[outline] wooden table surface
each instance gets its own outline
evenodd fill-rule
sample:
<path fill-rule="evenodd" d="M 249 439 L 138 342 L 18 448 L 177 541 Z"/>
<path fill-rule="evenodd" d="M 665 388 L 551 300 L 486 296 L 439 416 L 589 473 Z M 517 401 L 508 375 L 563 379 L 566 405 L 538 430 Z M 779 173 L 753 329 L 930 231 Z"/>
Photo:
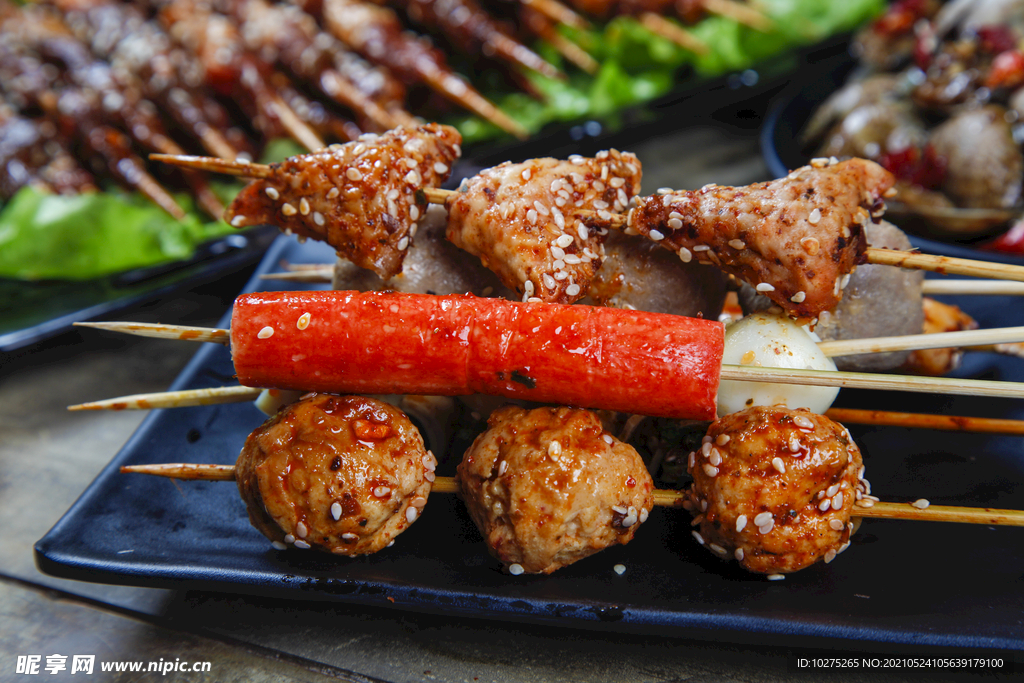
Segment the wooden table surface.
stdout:
<path fill-rule="evenodd" d="M 35 568 L 32 547 L 62 515 L 125 442 L 145 415 L 141 412 L 66 412 L 66 405 L 113 396 L 166 389 L 196 350 L 189 344 L 85 332 L 70 333 L 0 358 L 0 505 L 4 527 L 0 537 L 0 681 L 42 680 L 323 681 L 329 680 L 442 681 L 680 681 L 699 682 L 805 680 L 821 675 L 792 671 L 789 661 L 800 649 L 725 642 L 711 634 L 703 641 L 633 636 L 424 615 L 416 613 L 198 591 L 173 591 L 76 582 L 44 575 Z M 698 187 L 706 183 L 743 184 L 766 178 L 753 132 L 703 125 L 633 147 L 645 165 L 645 192 L 663 186 Z M 130 313 L 126 319 L 214 326 L 248 276 L 243 273 Z M 209 673 L 132 674 L 100 673 L 99 662 L 174 660 L 210 662 Z M 844 671 L 826 677 L 842 681 L 953 680 L 954 675 Z M 70 673 L 71 654 L 95 654 L 97 667 L 92 676 Z M 42 655 L 39 675 L 16 674 L 18 656 Z M 47 655 L 67 655 L 68 670 L 53 675 L 44 670 Z"/>

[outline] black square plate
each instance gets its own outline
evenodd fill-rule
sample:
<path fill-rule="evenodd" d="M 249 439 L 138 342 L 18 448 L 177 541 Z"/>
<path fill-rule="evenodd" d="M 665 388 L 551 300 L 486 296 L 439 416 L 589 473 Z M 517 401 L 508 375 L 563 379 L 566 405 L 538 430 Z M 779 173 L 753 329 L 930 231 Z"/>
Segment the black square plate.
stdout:
<path fill-rule="evenodd" d="M 91 486 L 35 548 L 40 569 L 56 576 L 96 582 L 225 591 L 376 605 L 437 613 L 668 635 L 700 635 L 738 639 L 826 637 L 924 646 L 1024 649 L 1024 529 L 878 520 L 865 521 L 851 548 L 830 565 L 819 564 L 776 583 L 740 571 L 735 564 L 721 562 L 693 541 L 686 512 L 658 508 L 631 545 L 607 550 L 549 576 L 508 576 L 489 556 L 457 497 L 434 494 L 422 519 L 385 551 L 365 558 L 347 559 L 300 550 L 276 551 L 250 524 L 232 483 L 182 482 L 117 472 L 125 464 L 170 462 L 233 463 L 247 435 L 264 418 L 250 403 L 154 411 Z M 854 428 L 875 493 L 885 500 L 912 501 L 922 497 L 944 504 L 1024 509 L 1024 442 L 1019 438 L 891 428 Z M 1020 400 L 843 391 L 843 406 L 999 417 L 1024 418 Z M 227 349 L 207 344 L 183 371 L 174 389 L 231 385 L 233 370 Z M 975 315 L 983 327 L 1024 325 L 1024 308 L 1016 298 L 977 297 L 953 300 Z M 959 376 L 1024 381 L 1024 360 L 970 352 Z M 259 272 L 277 269 L 278 263 L 328 262 L 332 252 L 323 245 L 280 239 L 269 252 Z M 460 453 L 448 453 L 439 473 L 451 474 Z M 250 289 L 282 288 L 253 279 Z M 612 569 L 617 563 L 627 567 L 621 576 Z"/>

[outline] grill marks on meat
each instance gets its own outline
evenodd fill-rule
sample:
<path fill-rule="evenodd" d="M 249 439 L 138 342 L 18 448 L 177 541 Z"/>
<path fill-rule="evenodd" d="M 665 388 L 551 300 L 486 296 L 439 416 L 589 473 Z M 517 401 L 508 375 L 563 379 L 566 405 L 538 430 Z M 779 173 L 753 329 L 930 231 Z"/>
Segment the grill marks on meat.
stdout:
<path fill-rule="evenodd" d="M 713 264 L 749 283 L 794 316 L 812 318 L 838 304 L 848 275 L 862 259 L 866 244 L 863 227 L 884 205 L 881 199 L 894 182 L 893 176 L 873 162 L 853 158 L 837 164 L 822 162 L 795 170 L 783 179 L 738 188 L 709 185 L 697 191 L 683 191 L 640 199 L 637 207 L 629 212 L 628 227 L 677 252 L 683 261 L 695 260 Z"/>
<path fill-rule="evenodd" d="M 641 166 L 635 155 L 609 150 L 598 154 L 596 158 L 572 157 L 567 161 L 543 158 L 516 164 L 507 162 L 486 170 L 468 180 L 446 201 L 449 217 L 447 236 L 455 245 L 479 257 L 484 265 L 497 274 L 504 284 L 525 299 L 535 297 L 545 302 L 570 303 L 584 297 L 603 259 L 603 232 L 587 228 L 573 215 L 577 211 L 622 211 L 640 188 Z"/>
<path fill-rule="evenodd" d="M 299 236 L 323 240 L 335 248 L 340 256 L 387 279 L 401 272 L 405 252 L 414 236 L 416 223 L 425 214 L 427 201 L 421 190 L 440 186 L 448 177 L 453 163 L 460 155 L 461 135 L 453 128 L 436 124 L 398 128 L 378 136 L 371 134 L 362 136 L 356 141 L 295 157 L 272 166 L 274 173 L 271 178 L 252 182 L 238 195 L 229 209 L 227 219 L 235 227 L 272 223 Z"/>

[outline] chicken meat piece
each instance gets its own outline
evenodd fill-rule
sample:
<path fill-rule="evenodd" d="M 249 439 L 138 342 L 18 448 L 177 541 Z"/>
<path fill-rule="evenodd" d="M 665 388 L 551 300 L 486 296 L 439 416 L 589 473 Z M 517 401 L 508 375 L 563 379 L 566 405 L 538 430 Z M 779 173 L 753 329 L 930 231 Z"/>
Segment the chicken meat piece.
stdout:
<path fill-rule="evenodd" d="M 464 182 L 446 202 L 449 215 L 447 237 L 455 245 L 480 258 L 481 262 L 524 299 L 536 298 L 544 302 L 573 303 L 585 295 L 603 259 L 604 230 L 591 230 L 573 215 L 581 209 L 610 217 L 609 211 L 622 212 L 640 189 L 641 164 L 633 154 L 607 150 L 590 159 L 575 155 L 566 160 L 542 158 L 514 164 L 507 162 L 486 170 Z"/>
<path fill-rule="evenodd" d="M 487 430 L 471 444 L 458 468 L 458 484 L 471 517 L 487 543 L 489 550 L 512 573 L 549 573 L 618 543 L 628 543 L 653 507 L 653 482 L 636 450 L 606 432 L 599 417 L 591 411 L 561 407 L 545 407 L 529 411 L 509 405 L 490 414 Z"/>
<path fill-rule="evenodd" d="M 861 262 L 867 245 L 863 227 L 885 208 L 882 198 L 893 185 L 893 175 L 874 162 L 854 158 L 843 162 L 815 159 L 810 166 L 799 168 L 783 178 L 744 187 L 719 187 L 711 184 L 697 191 L 682 191 L 642 198 L 628 216 L 626 229 L 638 232 L 674 252 L 685 262 L 710 263 L 750 284 L 795 317 L 814 318 L 837 305 L 854 266 Z"/>
<path fill-rule="evenodd" d="M 418 431 L 401 411 L 382 401 L 363 397 L 313 394 L 282 409 L 249 436 L 236 463 L 236 480 L 252 524 L 279 548 L 315 549 L 352 557 L 376 552 L 387 546 L 419 517 L 431 490 L 437 461 L 425 447 Z"/>
<path fill-rule="evenodd" d="M 850 517 L 854 507 L 869 491 L 859 450 L 844 426 L 804 409 L 790 410 L 777 407 L 755 406 L 720 418 L 711 425 L 700 450 L 689 454 L 688 469 L 694 480 L 685 506 L 696 514 L 694 538 L 722 559 L 735 559 L 748 571 L 765 574 L 783 574 L 798 571 L 823 559 L 827 564 L 848 547 L 854 527 Z"/>
<path fill-rule="evenodd" d="M 400 127 L 380 135 L 367 134 L 352 142 L 333 146 L 320 151 L 290 158 L 272 166 L 271 177 L 254 181 L 241 191 L 228 210 L 226 218 L 234 227 L 271 223 L 302 237 L 312 237 L 326 242 L 336 249 L 340 256 L 387 279 L 399 273 L 419 219 L 425 214 L 427 201 L 421 189 L 439 187 L 450 175 L 452 164 L 460 155 L 461 135 L 453 128 L 436 123 L 414 127 Z"/>
<path fill-rule="evenodd" d="M 827 341 L 922 334 L 924 321 L 922 286 L 924 275 L 923 271 L 894 268 L 883 265 L 866 264 L 858 267 L 851 276 L 843 297 L 835 309 L 821 313 L 814 331 L 822 341 Z M 847 371 L 874 372 L 893 370 L 907 361 L 910 351 L 834 357 L 837 369 Z M 913 247 L 904 232 L 885 220 L 866 225 L 866 236 L 870 247 L 909 250 Z M 774 306 L 770 300 L 754 291 L 748 284 L 741 287 L 739 299 L 745 313 L 766 310 Z"/>

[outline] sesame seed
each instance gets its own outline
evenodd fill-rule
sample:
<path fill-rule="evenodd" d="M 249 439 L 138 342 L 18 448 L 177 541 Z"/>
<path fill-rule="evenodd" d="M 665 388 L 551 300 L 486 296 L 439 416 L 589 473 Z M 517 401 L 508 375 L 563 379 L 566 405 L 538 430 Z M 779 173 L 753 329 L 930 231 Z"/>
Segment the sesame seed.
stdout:
<path fill-rule="evenodd" d="M 816 225 L 820 220 L 822 216 L 819 208 L 815 208 L 809 215 L 807 221 L 813 225 Z"/>
<path fill-rule="evenodd" d="M 301 197 L 299 204 L 299 213 L 304 216 L 308 215 L 311 209 L 308 201 L 305 197 Z"/>
<path fill-rule="evenodd" d="M 443 163 L 439 162 L 435 162 L 433 168 L 435 172 L 442 175 L 448 172 L 448 166 Z"/>
<path fill-rule="evenodd" d="M 417 518 L 419 513 L 417 509 L 413 506 L 409 506 L 406 510 L 405 516 L 408 523 L 413 523 Z"/>
<path fill-rule="evenodd" d="M 596 199 L 593 203 L 594 208 L 598 210 L 605 210 L 609 208 L 609 203 L 602 200 Z"/>
<path fill-rule="evenodd" d="M 408 172 L 404 177 L 404 179 L 408 184 L 413 185 L 419 185 L 421 181 L 421 176 L 417 170 L 413 169 Z"/>
<path fill-rule="evenodd" d="M 722 464 L 722 458 L 720 452 L 716 449 L 713 448 L 708 458 L 710 464 L 717 467 Z"/>
<path fill-rule="evenodd" d="M 290 534 L 286 534 L 284 538 L 284 542 L 290 544 L 294 543 L 295 539 L 294 535 Z"/>
<path fill-rule="evenodd" d="M 272 187 L 266 187 L 265 190 L 266 195 L 273 200 L 277 201 L 280 197 L 280 193 L 276 188 Z"/>
<path fill-rule="evenodd" d="M 715 440 L 715 444 L 719 446 L 725 446 L 731 439 L 731 435 L 723 433 L 717 436 Z"/>
<path fill-rule="evenodd" d="M 545 272 L 542 276 L 542 283 L 546 289 L 556 289 L 557 283 L 551 275 Z"/>
<path fill-rule="evenodd" d="M 775 291 L 775 287 L 771 284 L 762 282 L 755 287 L 756 291 L 761 292 L 771 292 Z"/>
<path fill-rule="evenodd" d="M 772 461 L 772 465 L 780 474 L 785 474 L 786 468 L 784 463 L 781 457 L 775 457 Z"/>
<path fill-rule="evenodd" d="M 521 178 L 522 177 L 524 181 L 529 181 L 531 177 L 532 174 L 531 169 L 527 168 L 528 169 L 523 170 L 521 174 Z"/>
<path fill-rule="evenodd" d="M 576 284 L 570 284 L 566 289 L 566 294 L 571 297 L 574 297 L 580 294 L 581 290 L 580 285 Z"/>
<path fill-rule="evenodd" d="M 376 497 L 381 498 L 388 495 L 391 491 L 390 487 L 382 486 L 378 486 L 373 489 L 373 495 Z"/>
<path fill-rule="evenodd" d="M 274 329 L 270 326 L 265 326 L 258 332 L 257 337 L 260 339 L 266 339 L 271 337 L 274 333 Z"/>
<path fill-rule="evenodd" d="M 620 564 L 615 564 L 617 565 L 614 565 L 613 569 L 618 575 L 622 575 L 626 571 L 626 567 L 624 565 Z"/>
<path fill-rule="evenodd" d="M 552 208 L 552 215 L 556 225 L 560 229 L 565 229 L 565 221 L 564 216 L 561 211 L 557 208 Z M 570 237 L 567 235 L 563 235 L 563 237 Z M 571 242 L 571 236 L 570 238 L 570 244 Z"/>
<path fill-rule="evenodd" d="M 508 569 L 510 574 L 518 576 L 524 573 L 524 569 L 519 563 L 515 563 L 510 565 Z"/>
<path fill-rule="evenodd" d="M 602 438 L 607 444 L 611 445 L 614 443 L 613 439 L 610 435 L 606 434 L 605 433 L 602 437 Z"/>
<path fill-rule="evenodd" d="M 841 531 L 846 527 L 842 520 L 834 518 L 829 521 L 829 527 L 836 531 Z"/>
<path fill-rule="evenodd" d="M 747 524 L 748 520 L 747 515 L 740 515 L 736 521 L 736 529 L 737 533 L 743 531 Z"/>
<path fill-rule="evenodd" d="M 930 506 L 930 502 L 926 499 L 919 499 L 910 504 L 915 508 L 923 510 L 928 508 Z"/>
<path fill-rule="evenodd" d="M 841 492 L 835 495 L 832 499 L 832 508 L 835 510 L 841 510 L 843 506 L 844 500 L 844 494 Z"/>
<path fill-rule="evenodd" d="M 741 250 L 745 249 L 746 245 L 744 241 L 737 239 L 733 239 L 728 242 L 729 246 L 737 250 Z"/>
<path fill-rule="evenodd" d="M 555 242 L 557 246 L 562 248 L 566 248 L 573 243 L 573 238 L 569 235 L 564 234 L 559 236 Z"/>
<path fill-rule="evenodd" d="M 296 527 L 296 535 L 300 538 L 306 538 L 308 534 L 308 528 L 303 522 L 299 522 Z"/>
<path fill-rule="evenodd" d="M 639 516 L 638 518 L 640 523 L 645 523 L 649 517 L 649 511 L 645 508 L 641 508 L 639 512 Z"/>
<path fill-rule="evenodd" d="M 678 252 L 678 254 L 682 262 L 687 263 L 691 262 L 692 258 L 692 254 L 690 250 L 685 247 L 681 247 Z"/>
<path fill-rule="evenodd" d="M 349 541 L 355 540 L 358 538 L 357 534 L 349 532 L 341 534 L 341 539 Z"/>
<path fill-rule="evenodd" d="M 231 219 L 231 223 L 230 223 L 232 227 L 240 227 L 246 220 L 246 216 L 240 214 L 235 216 Z"/>
<path fill-rule="evenodd" d="M 785 576 L 783 574 L 779 574 L 771 574 L 766 577 L 768 581 L 777 581 L 784 580 Z"/>
<path fill-rule="evenodd" d="M 527 280 L 524 284 L 524 291 L 527 296 L 532 296 L 535 290 L 535 286 L 531 280 Z"/>
<path fill-rule="evenodd" d="M 346 177 L 350 180 L 354 181 L 358 181 L 362 179 L 362 173 L 358 169 L 349 167 L 346 171 Z"/>
<path fill-rule="evenodd" d="M 759 526 L 758 530 L 762 535 L 770 533 L 774 527 L 774 520 L 770 520 L 767 524 Z"/>
<path fill-rule="evenodd" d="M 335 521 L 340 520 L 342 512 L 342 506 L 337 502 L 333 502 L 330 508 L 330 511 L 332 516 Z"/>
<path fill-rule="evenodd" d="M 814 158 L 810 160 L 810 165 L 814 168 L 823 168 L 827 166 L 829 162 L 828 158 Z"/>
<path fill-rule="evenodd" d="M 582 263 L 583 261 L 580 257 L 573 254 L 568 254 L 564 256 L 564 264 L 575 265 Z"/>
<path fill-rule="evenodd" d="M 529 209 L 527 213 L 527 220 L 532 224 L 536 224 L 538 217 L 537 211 L 533 209 Z"/>
<path fill-rule="evenodd" d="M 411 500 L 410 504 L 414 507 L 421 510 L 426 505 L 427 499 L 422 496 L 417 496 Z"/>
<path fill-rule="evenodd" d="M 613 188 L 620 188 L 624 186 L 626 182 L 624 178 L 618 177 L 612 177 L 607 183 Z M 607 169 L 607 167 L 604 168 Z"/>
<path fill-rule="evenodd" d="M 561 443 L 556 440 L 554 440 L 549 443 L 548 450 L 548 454 L 556 457 L 560 455 L 562 451 Z"/>
<path fill-rule="evenodd" d="M 310 544 L 301 540 L 297 540 L 293 543 L 295 547 L 301 549 L 309 549 L 311 548 Z"/>
<path fill-rule="evenodd" d="M 807 417 L 803 415 L 798 415 L 793 418 L 794 424 L 802 429 L 814 430 L 814 423 Z"/>
<path fill-rule="evenodd" d="M 802 303 L 806 298 L 806 293 L 803 291 L 799 291 L 792 296 L 790 300 L 795 303 Z"/>
<path fill-rule="evenodd" d="M 705 498 L 700 501 L 700 506 L 702 510 L 702 511 L 706 511 L 708 507 L 708 502 Z"/>
<path fill-rule="evenodd" d="M 693 248 L 693 252 L 698 253 L 703 252 L 710 251 L 711 247 L 706 245 L 695 245 Z"/>
<path fill-rule="evenodd" d="M 837 554 L 835 550 L 831 548 L 825 552 L 824 557 L 824 562 L 827 564 L 831 563 L 835 558 Z"/>
<path fill-rule="evenodd" d="M 284 550 L 288 547 L 285 544 L 278 541 L 274 541 L 271 544 L 275 549 L 280 550 Z"/>
<path fill-rule="evenodd" d="M 502 460 L 499 465 L 498 472 L 499 476 L 504 475 L 507 470 L 508 466 L 508 462 L 506 460 Z"/>
<path fill-rule="evenodd" d="M 770 522 L 773 518 L 772 513 L 766 511 L 756 515 L 753 521 L 755 525 L 760 527 Z"/>
<path fill-rule="evenodd" d="M 832 484 L 826 491 L 826 496 L 831 498 L 837 494 L 839 490 L 839 486 L 836 484 Z"/>
<path fill-rule="evenodd" d="M 705 543 L 704 539 L 698 531 L 694 530 L 690 532 L 700 545 L 704 545 Z"/>
<path fill-rule="evenodd" d="M 287 202 L 282 204 L 281 211 L 283 215 L 288 216 L 294 216 L 297 212 L 294 206 Z"/>
<path fill-rule="evenodd" d="M 654 241 L 659 241 L 664 239 L 664 234 L 659 231 L 655 229 L 651 229 L 648 234 L 649 238 Z"/>
<path fill-rule="evenodd" d="M 831 498 L 824 498 L 820 504 L 818 505 L 818 509 L 823 512 L 827 511 L 831 506 Z"/>
<path fill-rule="evenodd" d="M 715 477 L 719 472 L 718 468 L 708 463 L 705 463 L 702 468 L 705 474 L 709 477 Z"/>
<path fill-rule="evenodd" d="M 325 225 L 325 218 L 321 213 L 317 211 L 318 212 L 314 212 L 312 217 L 314 222 L 321 227 Z"/>
<path fill-rule="evenodd" d="M 805 237 L 800 240 L 800 243 L 805 252 L 810 255 L 814 255 L 820 250 L 820 243 L 816 238 L 810 237 Z"/>
<path fill-rule="evenodd" d="M 399 251 L 403 251 L 408 248 L 409 244 L 409 237 L 402 237 L 398 242 L 396 246 Z"/>
<path fill-rule="evenodd" d="M 688 470 L 692 470 L 695 464 L 695 460 L 696 454 L 695 452 L 690 452 L 688 458 Z"/>
<path fill-rule="evenodd" d="M 742 548 L 737 548 L 734 552 L 734 556 L 737 561 L 743 561 L 745 554 Z"/>

